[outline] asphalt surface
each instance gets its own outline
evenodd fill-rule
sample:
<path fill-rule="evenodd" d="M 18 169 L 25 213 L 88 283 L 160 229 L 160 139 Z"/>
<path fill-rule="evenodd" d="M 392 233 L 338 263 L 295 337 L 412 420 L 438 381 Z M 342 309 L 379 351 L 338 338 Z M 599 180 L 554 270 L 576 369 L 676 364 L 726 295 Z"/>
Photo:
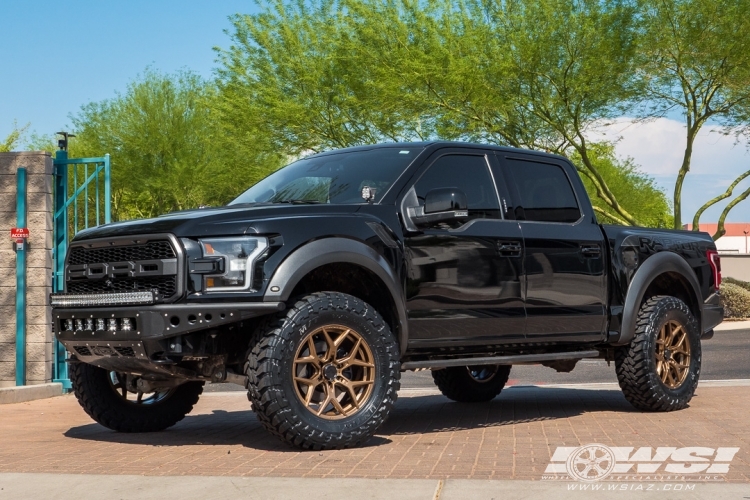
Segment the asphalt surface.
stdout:
<path fill-rule="evenodd" d="M 703 358 L 701 380 L 750 379 L 750 329 L 743 330 L 717 331 L 712 339 L 702 342 Z M 609 366 L 602 360 L 582 359 L 571 373 L 557 373 L 553 369 L 538 365 L 515 365 L 511 371 L 509 385 L 538 385 L 590 383 L 616 383 L 617 379 L 615 374 L 614 363 Z M 429 370 L 417 372 L 403 372 L 401 379 L 401 387 L 408 389 L 431 389 L 435 387 Z M 232 384 L 210 384 L 204 389 L 208 392 L 234 390 L 245 390 L 239 386 Z"/>

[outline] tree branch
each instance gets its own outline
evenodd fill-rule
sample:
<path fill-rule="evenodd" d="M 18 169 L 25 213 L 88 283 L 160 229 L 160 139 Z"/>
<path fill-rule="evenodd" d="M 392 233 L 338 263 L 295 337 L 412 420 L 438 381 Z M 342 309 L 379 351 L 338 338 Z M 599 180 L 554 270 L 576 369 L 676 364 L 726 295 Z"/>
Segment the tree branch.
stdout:
<path fill-rule="evenodd" d="M 725 220 L 730 211 L 734 208 L 737 204 L 746 199 L 750 196 L 750 187 L 744 191 L 744 192 L 729 203 L 722 212 L 719 218 L 716 233 L 712 237 L 714 241 L 718 239 L 726 233 L 724 226 Z"/>
<path fill-rule="evenodd" d="M 719 202 L 731 196 L 733 192 L 733 190 L 739 183 L 750 175 L 750 169 L 739 176 L 727 189 L 724 193 L 708 201 L 698 209 L 693 219 L 693 224 L 692 231 L 699 231 L 700 218 L 707 209 Z"/>
<path fill-rule="evenodd" d="M 605 211 L 601 208 L 594 205 L 592 205 L 594 211 L 607 217 L 613 220 L 618 224 L 626 226 L 630 225 L 625 221 Z"/>

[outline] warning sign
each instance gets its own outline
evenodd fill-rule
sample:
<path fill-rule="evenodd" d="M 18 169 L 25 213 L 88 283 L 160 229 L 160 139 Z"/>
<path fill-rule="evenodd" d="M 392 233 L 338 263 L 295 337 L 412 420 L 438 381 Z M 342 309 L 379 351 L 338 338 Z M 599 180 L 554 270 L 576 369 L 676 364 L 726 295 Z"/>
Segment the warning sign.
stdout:
<path fill-rule="evenodd" d="M 11 239 L 28 239 L 30 235 L 29 229 L 25 228 L 12 228 L 11 231 Z"/>

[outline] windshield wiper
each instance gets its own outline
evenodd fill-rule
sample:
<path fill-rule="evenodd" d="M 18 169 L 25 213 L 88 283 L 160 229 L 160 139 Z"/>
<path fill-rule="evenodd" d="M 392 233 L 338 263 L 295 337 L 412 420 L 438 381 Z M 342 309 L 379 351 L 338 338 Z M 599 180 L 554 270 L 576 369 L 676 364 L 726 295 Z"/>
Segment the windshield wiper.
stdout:
<path fill-rule="evenodd" d="M 273 203 L 281 203 L 300 204 L 319 204 L 323 203 L 317 200 L 294 199 L 293 199 L 291 200 L 276 201 Z"/>

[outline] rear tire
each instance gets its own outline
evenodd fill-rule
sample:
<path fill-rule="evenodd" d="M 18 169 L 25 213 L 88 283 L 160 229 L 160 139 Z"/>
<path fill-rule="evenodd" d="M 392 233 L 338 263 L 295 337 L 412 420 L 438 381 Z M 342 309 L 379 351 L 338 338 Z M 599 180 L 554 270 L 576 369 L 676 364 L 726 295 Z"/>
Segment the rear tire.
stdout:
<path fill-rule="evenodd" d="M 69 365 L 69 375 L 74 393 L 80 404 L 89 416 L 100 424 L 110 429 L 121 432 L 151 432 L 163 430 L 174 425 L 185 417 L 197 402 L 203 390 L 203 382 L 189 382 L 150 396 L 139 403 L 124 398 L 113 382 L 113 372 L 85 363 L 77 362 Z"/>
<path fill-rule="evenodd" d="M 512 365 L 486 365 L 481 366 L 451 367 L 432 371 L 433 380 L 442 394 L 454 401 L 469 403 L 490 401 L 500 394 L 508 380 Z"/>
<path fill-rule="evenodd" d="M 356 446 L 367 441 L 386 420 L 395 403 L 400 383 L 399 348 L 386 322 L 371 306 L 352 296 L 340 293 L 326 292 L 306 296 L 286 311 L 270 319 L 257 330 L 246 365 L 248 396 L 261 424 L 270 432 L 289 444 L 306 449 L 338 449 Z"/>
<path fill-rule="evenodd" d="M 646 301 L 641 307 L 637 319 L 635 336 L 629 345 L 618 347 L 615 351 L 615 361 L 617 377 L 625 398 L 636 408 L 645 411 L 672 411 L 685 408 L 693 396 L 699 380 L 701 365 L 701 351 L 699 326 L 687 305 L 679 299 L 669 296 L 655 296 Z"/>

